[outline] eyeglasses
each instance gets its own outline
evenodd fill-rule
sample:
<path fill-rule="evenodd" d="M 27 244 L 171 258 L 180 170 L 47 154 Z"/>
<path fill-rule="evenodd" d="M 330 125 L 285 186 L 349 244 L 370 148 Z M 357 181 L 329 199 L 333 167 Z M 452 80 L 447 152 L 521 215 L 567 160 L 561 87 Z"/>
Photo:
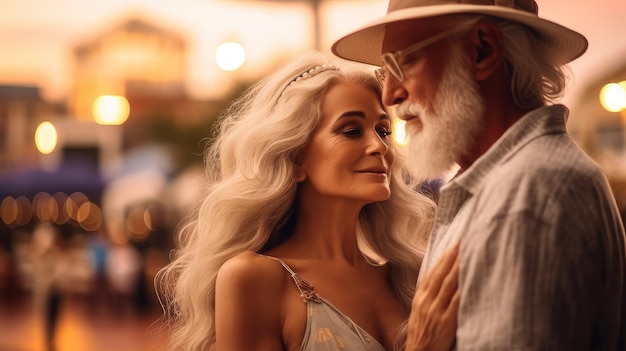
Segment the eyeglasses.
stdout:
<path fill-rule="evenodd" d="M 404 74 L 398 59 L 402 57 L 413 53 L 437 42 L 451 35 L 466 29 L 471 24 L 464 24 L 466 25 L 456 26 L 446 31 L 439 33 L 424 40 L 414 44 L 404 49 L 393 52 L 382 54 L 382 60 L 383 64 L 381 68 L 374 71 L 381 86 L 384 84 L 388 71 L 399 82 L 404 82 Z"/>

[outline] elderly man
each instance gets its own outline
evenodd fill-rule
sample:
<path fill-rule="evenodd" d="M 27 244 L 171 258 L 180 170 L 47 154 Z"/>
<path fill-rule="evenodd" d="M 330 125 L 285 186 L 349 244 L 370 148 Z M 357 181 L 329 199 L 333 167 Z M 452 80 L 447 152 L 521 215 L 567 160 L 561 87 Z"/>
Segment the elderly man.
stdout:
<path fill-rule="evenodd" d="M 421 272 L 426 273 L 446 248 L 460 241 L 460 304 L 455 348 L 462 350 L 626 350 L 626 266 L 624 229 L 611 189 L 601 170 L 575 143 L 566 131 L 568 108 L 556 103 L 566 85 L 565 65 L 586 52 L 587 41 L 581 34 L 538 16 L 538 5 L 531 0 L 390 0 L 387 15 L 339 39 L 332 47 L 333 53 L 345 59 L 380 66 L 376 72 L 383 87 L 383 100 L 405 122 L 410 141 L 408 149 L 412 164 L 410 171 L 417 180 L 438 178 L 455 165 L 460 168 L 455 177 L 441 189 L 438 216 Z M 419 330 L 419 317 L 412 314 L 409 341 L 428 337 L 428 331 Z"/>

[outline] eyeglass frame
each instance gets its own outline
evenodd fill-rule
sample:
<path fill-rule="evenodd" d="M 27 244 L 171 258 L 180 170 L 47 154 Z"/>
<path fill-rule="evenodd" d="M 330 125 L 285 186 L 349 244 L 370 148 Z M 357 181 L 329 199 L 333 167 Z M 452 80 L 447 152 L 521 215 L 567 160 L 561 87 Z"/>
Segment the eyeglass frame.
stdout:
<path fill-rule="evenodd" d="M 381 67 L 375 70 L 376 77 L 380 85 L 383 86 L 385 81 L 386 76 L 385 72 L 389 71 L 394 78 L 399 82 L 403 82 L 405 77 L 400 63 L 398 62 L 400 57 L 416 52 L 444 39 L 451 35 L 464 30 L 475 22 L 457 26 L 434 35 L 417 43 L 411 45 L 403 49 L 392 52 L 385 53 L 381 57 L 383 63 Z M 395 67 L 396 72 L 394 72 L 394 68 L 390 69 L 385 67 L 394 67 L 389 64 L 392 63 Z"/>

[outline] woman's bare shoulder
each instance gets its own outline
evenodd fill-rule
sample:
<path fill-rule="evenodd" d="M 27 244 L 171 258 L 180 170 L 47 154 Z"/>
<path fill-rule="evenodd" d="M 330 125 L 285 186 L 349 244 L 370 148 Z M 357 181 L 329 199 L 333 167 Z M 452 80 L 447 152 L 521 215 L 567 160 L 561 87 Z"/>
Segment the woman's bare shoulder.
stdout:
<path fill-rule="evenodd" d="M 279 262 L 251 251 L 247 251 L 236 255 L 225 262 L 219 270 L 217 280 L 218 285 L 226 284 L 237 289 L 241 289 L 245 291 L 249 289 L 258 293 L 265 291 L 268 293 L 275 293 L 282 289 L 285 281 L 289 276 L 286 271 Z"/>
<path fill-rule="evenodd" d="M 284 294 L 289 276 L 278 262 L 253 252 L 243 252 L 227 260 L 219 270 L 215 288 L 215 307 L 217 348 L 221 350 L 250 350 L 281 349 L 283 344 L 282 337 L 285 307 L 284 300 Z M 245 338 L 240 337 L 245 334 Z"/>

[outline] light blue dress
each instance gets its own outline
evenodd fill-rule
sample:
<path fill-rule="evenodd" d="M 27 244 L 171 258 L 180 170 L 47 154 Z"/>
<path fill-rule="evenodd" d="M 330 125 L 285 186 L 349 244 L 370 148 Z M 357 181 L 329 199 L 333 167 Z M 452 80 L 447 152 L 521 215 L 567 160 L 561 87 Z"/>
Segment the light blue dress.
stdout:
<path fill-rule="evenodd" d="M 373 337 L 325 299 L 319 296 L 312 285 L 293 271 L 285 262 L 277 258 L 263 255 L 278 262 L 289 272 L 301 294 L 302 299 L 307 305 L 307 323 L 304 337 L 300 350 L 303 351 L 343 351 L 347 350 L 356 351 L 385 351 L 384 347 Z"/>

